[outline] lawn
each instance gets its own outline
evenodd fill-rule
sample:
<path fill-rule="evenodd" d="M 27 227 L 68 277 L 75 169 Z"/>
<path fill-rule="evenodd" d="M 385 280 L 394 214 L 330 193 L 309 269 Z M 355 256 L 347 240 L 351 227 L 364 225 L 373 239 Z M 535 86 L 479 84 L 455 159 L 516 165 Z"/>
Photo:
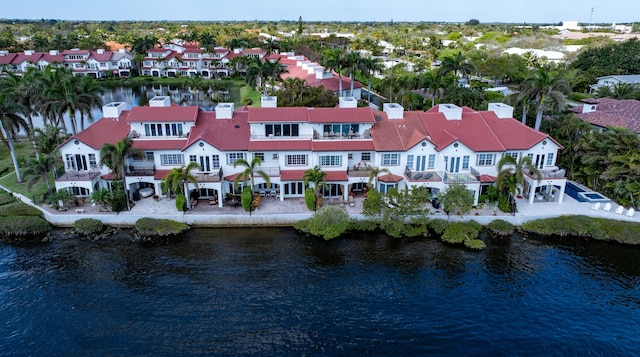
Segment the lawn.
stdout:
<path fill-rule="evenodd" d="M 251 100 L 252 102 L 253 103 L 249 106 L 255 107 L 259 107 L 261 102 L 261 98 L 262 96 L 261 92 L 251 89 L 251 87 L 247 86 L 242 86 L 239 91 L 240 95 L 240 99 L 243 104 L 247 98 Z"/>
<path fill-rule="evenodd" d="M 24 183 L 17 183 L 16 175 L 10 153 L 8 147 L 4 145 L 0 145 L 0 174 L 0 185 L 14 192 L 20 193 L 29 198 L 38 197 L 39 202 L 41 199 L 41 195 L 47 191 L 46 185 L 40 181 L 33 186 L 31 190 L 27 190 L 27 182 L 23 176 Z M 35 156 L 34 151 L 35 152 L 31 142 L 25 139 L 22 139 L 14 144 L 17 153 L 19 164 L 23 166 L 26 158 Z M 51 181 L 53 186 L 53 179 L 51 175 Z"/>

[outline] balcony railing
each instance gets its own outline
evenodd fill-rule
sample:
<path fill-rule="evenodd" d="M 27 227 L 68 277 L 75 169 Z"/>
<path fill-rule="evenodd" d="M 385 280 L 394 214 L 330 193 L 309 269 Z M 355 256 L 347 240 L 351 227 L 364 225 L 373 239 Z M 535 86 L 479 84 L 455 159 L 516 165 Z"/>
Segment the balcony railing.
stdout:
<path fill-rule="evenodd" d="M 94 167 L 88 170 L 77 170 L 69 169 L 57 178 L 56 181 L 91 181 L 97 177 L 101 174 L 100 170 L 96 167 Z"/>
<path fill-rule="evenodd" d="M 407 169 L 405 171 L 405 175 L 409 180 L 413 182 L 417 181 L 424 182 L 424 181 L 429 182 L 438 182 L 442 180 L 443 173 L 439 173 L 436 171 L 415 171 Z"/>
<path fill-rule="evenodd" d="M 278 167 L 262 167 L 262 166 L 257 168 L 254 172 L 254 176 L 259 177 L 259 175 L 255 172 L 259 171 L 262 171 L 270 177 L 279 177 L 280 175 L 280 168 Z"/>
<path fill-rule="evenodd" d="M 138 162 L 135 161 L 130 164 L 126 173 L 127 176 L 154 176 L 156 171 L 155 164 L 152 162 L 144 162 L 146 161 Z"/>
<path fill-rule="evenodd" d="M 349 168 L 347 171 L 348 176 L 355 177 L 370 177 L 372 170 L 370 167 L 366 166 L 367 167 L 357 167 Z"/>

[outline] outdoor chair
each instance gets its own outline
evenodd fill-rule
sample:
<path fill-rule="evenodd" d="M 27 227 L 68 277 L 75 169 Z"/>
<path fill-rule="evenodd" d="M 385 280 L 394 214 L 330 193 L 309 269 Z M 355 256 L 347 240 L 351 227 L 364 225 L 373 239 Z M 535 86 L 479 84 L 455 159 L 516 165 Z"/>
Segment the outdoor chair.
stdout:
<path fill-rule="evenodd" d="M 611 210 L 611 203 L 609 202 L 605 204 L 603 210 L 603 211 L 608 212 Z"/>
<path fill-rule="evenodd" d="M 593 210 L 597 211 L 599 210 L 601 205 L 600 202 L 596 202 L 598 203 L 595 203 L 592 207 Z"/>
<path fill-rule="evenodd" d="M 635 213 L 635 209 L 632 207 L 630 208 L 629 208 L 626 215 L 629 217 L 633 217 Z"/>
<path fill-rule="evenodd" d="M 615 213 L 619 215 L 621 215 L 623 213 L 624 209 L 624 207 L 623 206 L 620 206 L 616 209 Z"/>

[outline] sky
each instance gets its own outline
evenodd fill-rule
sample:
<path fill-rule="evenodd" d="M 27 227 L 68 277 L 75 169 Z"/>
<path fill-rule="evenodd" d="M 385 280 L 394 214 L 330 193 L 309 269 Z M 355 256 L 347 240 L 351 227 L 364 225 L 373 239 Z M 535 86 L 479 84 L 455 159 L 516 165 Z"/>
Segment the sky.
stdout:
<path fill-rule="evenodd" d="M 0 18 L 11 19 L 105 20 L 132 20 L 155 21 L 163 20 L 180 21 L 239 21 L 252 20 L 275 21 L 282 20 L 297 21 L 300 15 L 304 21 L 356 21 L 395 22 L 410 21 L 465 22 L 471 19 L 477 19 L 483 23 L 497 22 L 520 23 L 557 23 L 563 21 L 578 21 L 582 23 L 629 23 L 640 21 L 640 0 L 437 0 L 350 0 L 322 0 L 316 1 L 292 0 L 242 0 L 238 1 L 218 0 L 112 0 L 108 1 L 30 0 L 23 4 L 16 3 L 12 6 L 3 6 L 0 12 Z"/>

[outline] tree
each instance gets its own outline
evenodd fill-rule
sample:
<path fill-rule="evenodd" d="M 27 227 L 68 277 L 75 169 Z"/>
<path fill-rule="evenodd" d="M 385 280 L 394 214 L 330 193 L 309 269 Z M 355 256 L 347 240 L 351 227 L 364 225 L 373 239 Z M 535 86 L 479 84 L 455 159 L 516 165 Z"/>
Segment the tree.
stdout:
<path fill-rule="evenodd" d="M 334 71 L 338 73 L 339 77 L 339 96 L 341 97 L 343 96 L 342 77 L 342 72 L 345 67 L 345 55 L 343 51 L 337 48 L 335 49 L 330 49 L 325 52 L 324 64 L 325 68 L 329 71 Z"/>
<path fill-rule="evenodd" d="M 367 170 L 370 170 L 370 173 L 368 185 L 371 186 L 372 182 L 374 184 L 373 187 L 374 190 L 377 189 L 378 180 L 378 176 L 383 173 L 390 173 L 390 170 L 386 168 L 381 168 L 377 166 L 372 166 L 374 167 L 368 167 Z"/>
<path fill-rule="evenodd" d="M 460 183 L 450 183 L 445 191 L 438 196 L 438 202 L 443 206 L 449 218 L 450 213 L 453 212 L 461 216 L 468 213 L 471 209 L 474 201 L 473 195 L 469 192 L 464 184 Z"/>
<path fill-rule="evenodd" d="M 508 187 L 509 192 L 514 198 L 517 193 L 521 193 L 526 181 L 525 178 L 525 174 L 528 173 L 534 176 L 538 182 L 541 180 L 542 176 L 540 172 L 533 163 L 531 157 L 522 155 L 517 161 L 512 155 L 505 155 L 498 163 L 498 175 L 496 179 L 496 184 L 500 189 L 504 186 Z"/>
<path fill-rule="evenodd" d="M 320 191 L 321 187 L 327 187 L 326 176 L 326 172 L 322 171 L 319 166 L 314 166 L 314 168 L 305 171 L 303 175 L 303 181 L 305 187 L 312 183 L 316 199 L 316 207 L 318 200 L 318 195 Z"/>
<path fill-rule="evenodd" d="M 249 200 L 248 209 L 244 208 L 251 213 L 253 207 L 252 203 L 253 199 L 254 177 L 256 174 L 263 178 L 263 179 L 269 188 L 271 184 L 269 175 L 263 171 L 257 169 L 263 161 L 260 157 L 254 157 L 251 162 L 249 162 L 243 159 L 239 159 L 234 162 L 234 167 L 241 166 L 245 167 L 245 170 L 238 174 L 234 179 L 233 184 L 236 189 L 240 180 L 242 180 L 246 185 L 246 181 L 250 181 L 250 185 L 249 189 L 250 195 L 248 199 Z M 246 189 L 246 186 L 243 190 L 243 194 Z"/>
<path fill-rule="evenodd" d="M 445 76 L 449 73 L 453 73 L 454 77 L 453 85 L 455 85 L 457 81 L 460 76 L 465 77 L 473 72 L 474 68 L 466 59 L 462 53 L 458 52 L 457 54 L 451 57 L 445 57 L 442 61 L 439 71 L 442 76 Z"/>
<path fill-rule="evenodd" d="M 100 162 L 111 170 L 116 181 L 121 180 L 123 183 L 123 190 L 127 208 L 129 207 L 129 198 L 127 193 L 125 179 L 126 168 L 125 166 L 127 157 L 136 158 L 143 158 L 144 154 L 141 150 L 133 147 L 133 141 L 128 137 L 126 137 L 114 144 L 108 143 L 104 144 L 100 151 Z"/>
<path fill-rule="evenodd" d="M 67 136 L 63 133 L 60 127 L 45 123 L 42 128 L 37 128 L 34 130 L 37 138 L 37 145 L 41 153 L 49 155 L 53 154 L 57 147 L 65 140 Z"/>
<path fill-rule="evenodd" d="M 533 75 L 525 79 L 522 88 L 523 96 L 534 99 L 536 103 L 536 119 L 534 129 L 539 131 L 541 124 L 544 111 L 547 104 L 551 104 L 554 109 L 558 110 L 565 106 L 565 96 L 570 90 L 569 84 L 562 76 L 555 74 L 544 68 L 539 68 Z"/>
<path fill-rule="evenodd" d="M 166 191 L 168 190 L 179 196 L 180 195 L 185 196 L 187 208 L 190 208 L 190 201 L 191 197 L 187 197 L 188 192 L 185 186 L 191 183 L 197 187 L 198 182 L 197 177 L 191 174 L 191 171 L 202 168 L 195 162 L 191 162 L 185 167 L 175 168 L 170 171 L 162 181 L 162 185 Z"/>
<path fill-rule="evenodd" d="M 18 133 L 22 130 L 29 132 L 29 128 L 23 116 L 27 115 L 28 109 L 20 102 L 15 100 L 11 86 L 3 87 L 7 80 L 4 80 L 0 82 L 0 109 L 0 139 L 9 149 L 12 161 L 15 169 L 17 182 L 23 182 L 14 145 Z"/>
<path fill-rule="evenodd" d="M 348 52 L 345 57 L 345 66 L 349 74 L 350 82 L 350 96 L 353 96 L 354 86 L 354 74 L 361 66 L 362 58 L 358 52 Z"/>
<path fill-rule="evenodd" d="M 27 189 L 30 191 L 33 186 L 39 181 L 41 181 L 45 183 L 47 187 L 47 192 L 51 192 L 50 172 L 55 164 L 55 158 L 45 154 L 38 157 L 31 157 L 27 159 L 24 168 L 24 176 L 30 179 L 27 183 Z"/>
<path fill-rule="evenodd" d="M 380 72 L 383 68 L 382 64 L 379 58 L 375 58 L 368 56 L 369 57 L 362 58 L 360 62 L 360 71 L 364 74 L 368 81 L 368 96 L 367 100 L 370 104 L 371 100 L 371 80 L 373 76 L 376 72 Z"/>
<path fill-rule="evenodd" d="M 431 96 L 431 107 L 434 107 L 436 98 L 438 97 L 442 84 L 442 78 L 440 74 L 436 71 L 428 71 L 423 74 L 419 79 L 420 87 L 428 89 Z"/>

